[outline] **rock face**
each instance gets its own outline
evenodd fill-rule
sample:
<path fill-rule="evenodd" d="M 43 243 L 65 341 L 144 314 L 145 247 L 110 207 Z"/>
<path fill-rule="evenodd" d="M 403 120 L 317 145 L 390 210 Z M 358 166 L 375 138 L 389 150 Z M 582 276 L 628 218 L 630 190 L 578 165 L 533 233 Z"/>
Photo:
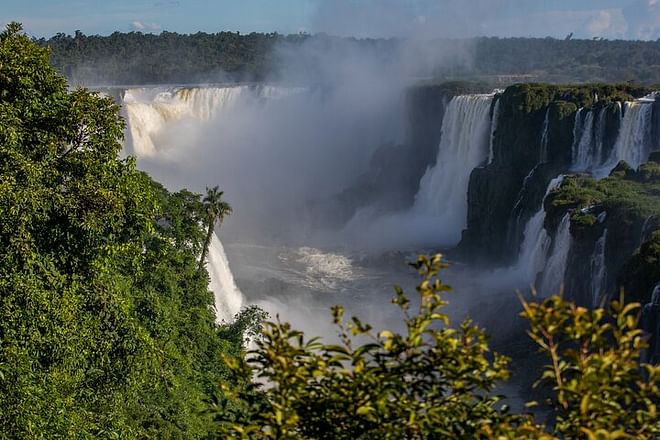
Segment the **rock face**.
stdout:
<path fill-rule="evenodd" d="M 591 306 L 621 286 L 640 292 L 647 291 L 649 283 L 657 283 L 654 231 L 660 228 L 660 189 L 656 180 L 660 147 L 660 101 L 638 100 L 650 91 L 633 85 L 592 85 L 566 86 L 539 84 L 518 84 L 495 95 L 491 109 L 492 127 L 490 153 L 487 160 L 471 171 L 467 193 L 467 226 L 452 257 L 495 266 L 506 266 L 518 262 L 522 248 L 534 251 L 534 260 L 541 268 L 551 260 L 556 273 L 562 273 L 565 279 L 543 285 L 557 287 L 563 280 L 566 293 L 580 304 Z M 407 94 L 408 120 L 405 142 L 401 145 L 384 145 L 373 155 L 370 170 L 330 201 L 328 212 L 323 219 L 333 225 L 343 225 L 360 207 L 369 206 L 379 212 L 410 209 L 420 188 L 420 179 L 443 155 L 438 153 L 442 132 L 442 122 L 450 100 L 458 95 L 488 91 L 481 86 L 457 83 L 413 87 Z M 635 158 L 634 167 L 647 160 L 651 160 L 637 170 L 618 159 Z M 528 243 L 527 231 L 540 229 L 538 240 Z M 567 174 L 560 188 L 545 196 L 557 181 Z M 558 267 L 557 254 L 564 260 L 565 269 Z M 559 230 L 563 231 L 561 246 L 557 245 Z M 536 228 L 528 228 L 534 218 Z"/>
<path fill-rule="evenodd" d="M 564 284 L 566 294 L 582 305 L 591 306 L 621 286 L 636 290 L 630 295 L 641 300 L 652 284 L 660 281 L 652 264 L 654 244 L 645 244 L 660 226 L 660 190 L 656 182 L 658 153 L 647 153 L 660 149 L 660 101 L 630 104 L 649 91 L 627 86 L 556 86 L 525 84 L 509 87 L 499 97 L 499 111 L 493 138 L 493 157 L 491 162 L 473 170 L 469 185 L 467 226 L 457 252 L 467 260 L 500 265 L 512 264 L 518 257 L 526 225 L 541 205 L 550 180 L 560 175 L 586 171 L 600 179 L 612 168 L 612 175 L 602 181 L 586 176 L 568 177 L 560 188 L 545 200 L 545 231 L 551 238 L 550 250 L 554 246 L 559 224 L 566 214 L 570 214 L 570 249 L 567 256 Z M 630 155 L 631 148 L 643 162 L 648 155 L 650 162 L 636 171 L 623 162 L 614 167 L 621 154 Z M 635 273 L 635 277 L 625 276 L 624 272 Z"/>
<path fill-rule="evenodd" d="M 635 171 L 623 163 L 616 167 L 608 178 L 599 180 L 583 175 L 567 177 L 559 189 L 550 194 L 546 202 L 546 210 L 549 218 L 556 221 L 567 213 L 571 214 L 571 234 L 573 239 L 568 259 L 565 283 L 567 295 L 583 306 L 593 306 L 622 287 L 627 291 L 626 297 L 630 301 L 648 301 L 648 295 L 654 285 L 660 282 L 660 163 L 650 161 Z M 596 270 L 599 263 L 603 265 L 603 271 Z M 597 263 L 600 255 L 602 262 Z"/>
<path fill-rule="evenodd" d="M 656 141 L 653 149 L 655 151 L 660 150 L 660 94 L 656 96 L 655 101 L 653 105 L 653 125 L 652 138 Z"/>
<path fill-rule="evenodd" d="M 332 227 L 342 225 L 352 217 L 358 208 L 368 206 L 384 212 L 410 208 L 419 189 L 420 181 L 427 169 L 435 164 L 441 136 L 443 118 L 448 104 L 453 97 L 464 94 L 481 93 L 488 90 L 485 86 L 475 83 L 449 82 L 438 85 L 424 85 L 413 87 L 406 94 L 407 119 L 405 141 L 400 145 L 390 144 L 380 146 L 372 157 L 368 171 L 360 177 L 342 192 L 311 210 L 318 213 L 316 218 L 310 220 L 315 224 Z"/>
<path fill-rule="evenodd" d="M 603 113 L 605 147 L 609 152 L 614 144 L 619 123 L 620 107 L 616 100 L 633 99 L 632 92 L 639 96 L 644 92 L 625 86 L 559 86 L 536 84 L 522 84 L 508 87 L 499 98 L 500 108 L 493 139 L 493 158 L 492 162 L 473 171 L 468 192 L 469 208 L 466 230 L 459 248 L 460 254 L 487 262 L 510 263 L 516 258 L 524 226 L 541 202 L 546 187 L 550 180 L 559 174 L 570 170 L 575 132 L 576 114 L 581 107 L 592 107 Z"/>

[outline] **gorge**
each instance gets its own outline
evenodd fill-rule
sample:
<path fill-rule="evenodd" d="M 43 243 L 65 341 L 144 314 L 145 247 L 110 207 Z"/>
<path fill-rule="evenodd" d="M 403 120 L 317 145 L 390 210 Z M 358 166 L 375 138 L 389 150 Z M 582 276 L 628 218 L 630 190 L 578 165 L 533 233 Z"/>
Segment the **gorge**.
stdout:
<path fill-rule="evenodd" d="M 622 269 L 648 240 L 657 240 L 655 232 L 660 226 L 660 204 L 654 190 L 658 180 L 657 152 L 660 148 L 660 102 L 652 92 L 641 87 L 597 85 L 569 86 L 522 84 L 484 95 L 481 85 L 451 83 L 407 89 L 404 96 L 386 99 L 390 107 L 364 122 L 367 133 L 359 152 L 349 137 L 335 139 L 330 154 L 349 158 L 354 167 L 335 168 L 328 162 L 307 157 L 301 147 L 310 141 L 309 134 L 345 126 L 345 120 L 327 122 L 321 116 L 334 106 L 334 91 L 266 85 L 132 89 L 119 91 L 128 123 L 127 150 L 162 181 L 182 186 L 173 176 L 185 172 L 208 174 L 208 169 L 187 159 L 196 154 L 216 165 L 219 179 L 242 200 L 248 187 L 253 198 L 263 186 L 284 186 L 289 194 L 275 190 L 267 199 L 258 195 L 254 204 L 244 209 L 261 220 L 268 209 L 268 227 L 242 215 L 239 226 L 227 225 L 230 251 L 241 243 L 318 247 L 317 266 L 301 267 L 301 273 L 317 270 L 320 263 L 326 275 L 344 282 L 342 289 L 351 289 L 348 279 L 332 271 L 349 268 L 356 255 L 398 252 L 403 262 L 405 254 L 428 249 L 445 249 L 452 258 L 472 266 L 496 268 L 514 279 L 520 289 L 534 283 L 541 294 L 548 295 L 564 287 L 570 298 L 592 307 L 625 284 Z M 234 287 L 229 266 L 217 242 L 212 270 L 214 282 L 226 295 L 223 320 L 241 308 L 240 292 Z M 640 181 L 639 172 L 645 180 L 629 194 L 645 201 L 644 209 L 627 206 L 607 191 L 586 201 L 579 191 L 618 180 Z M 280 126 L 266 127 L 267 136 L 255 136 L 246 127 L 278 113 L 299 114 L 313 106 L 323 109 L 305 122 L 316 125 L 307 133 L 297 125 L 299 121 L 279 116 Z M 251 182 L 242 181 L 235 189 L 224 173 L 251 164 L 257 168 Z M 379 118 L 394 120 L 405 113 L 408 125 L 379 132 Z M 645 301 L 653 279 L 631 295 Z M 214 147 L 200 147 L 197 143 L 211 143 Z M 293 132 L 283 137 L 279 130 Z"/>

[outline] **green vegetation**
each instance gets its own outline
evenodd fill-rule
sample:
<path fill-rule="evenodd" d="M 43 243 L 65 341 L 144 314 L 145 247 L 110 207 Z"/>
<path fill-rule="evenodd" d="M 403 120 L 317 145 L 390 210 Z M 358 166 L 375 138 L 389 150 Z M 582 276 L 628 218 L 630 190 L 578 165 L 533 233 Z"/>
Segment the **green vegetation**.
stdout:
<path fill-rule="evenodd" d="M 619 283 L 625 291 L 633 293 L 631 299 L 645 303 L 649 301 L 650 297 L 650 293 L 660 279 L 660 230 L 653 232 L 648 240 L 643 243 L 640 247 L 626 263 L 621 273 Z M 660 228 L 660 220 L 658 226 Z"/>
<path fill-rule="evenodd" d="M 235 392 L 237 400 L 244 401 L 246 417 L 223 423 L 221 433 L 226 438 L 257 439 L 478 439 L 651 439 L 660 434 L 656 405 L 660 396 L 660 366 L 640 365 L 640 350 L 646 345 L 637 326 L 637 305 L 614 301 L 609 310 L 580 308 L 558 297 L 551 297 L 538 304 L 524 302 L 522 316 L 530 322 L 529 334 L 550 361 L 540 380 L 551 388 L 548 403 L 555 425 L 546 428 L 536 423 L 530 415 L 513 414 L 491 393 L 497 381 L 508 378 L 507 359 L 490 351 L 483 331 L 468 320 L 454 327 L 442 310 L 447 303 L 443 295 L 451 289 L 436 278 L 439 271 L 447 267 L 439 255 L 431 258 L 420 257 L 415 266 L 422 276 L 417 307 L 398 287 L 393 302 L 402 312 L 405 330 L 401 333 L 388 330 L 376 331 L 355 317 L 345 323 L 342 308 L 336 307 L 332 312 L 341 339 L 337 345 L 328 345 L 315 338 L 309 339 L 286 323 L 270 323 L 247 361 L 231 361 L 232 369 L 241 377 L 252 374 L 269 385 L 263 388 L 255 384 Z"/>
<path fill-rule="evenodd" d="M 215 226 L 216 222 L 221 225 L 225 217 L 231 215 L 232 209 L 228 203 L 222 200 L 223 191 L 219 191 L 219 187 L 217 186 L 211 188 L 207 188 L 207 192 L 203 200 L 204 209 L 205 209 L 207 217 L 206 221 L 207 225 L 207 231 L 202 250 L 199 263 L 199 267 L 201 268 L 205 262 Z"/>
<path fill-rule="evenodd" d="M 0 274 L 0 439 L 154 438 L 203 438 L 214 432 L 215 424 L 209 410 L 218 398 L 217 384 L 229 379 L 229 372 L 220 359 L 221 355 L 241 356 L 244 334 L 262 315 L 251 309 L 231 327 L 216 326 L 206 271 L 197 268 L 209 219 L 198 194 L 183 191 L 172 194 L 137 170 L 132 159 L 118 160 L 124 126 L 114 101 L 83 89 L 68 91 L 66 82 L 48 63 L 49 54 L 20 33 L 20 26 L 12 23 L 0 36 Z"/>
<path fill-rule="evenodd" d="M 204 33 L 185 35 L 165 31 L 158 35 L 116 32 L 108 36 L 86 35 L 78 31 L 73 36 L 58 34 L 51 38 L 37 40 L 40 45 L 52 48 L 52 63 L 73 81 L 88 84 L 137 84 L 246 81 L 277 77 L 281 65 L 273 48 L 286 46 L 294 49 L 307 43 L 321 47 L 332 47 L 346 41 L 377 53 L 384 59 L 390 59 L 402 46 L 401 40 L 345 39 L 323 35 L 288 35 L 252 33 L 244 35 L 230 32 Z M 660 42 L 573 40 L 514 38 L 478 38 L 471 40 L 436 40 L 425 43 L 429 47 L 435 46 L 448 53 L 454 53 L 454 57 L 443 56 L 444 62 L 431 73 L 434 80 L 471 79 L 499 85 L 508 85 L 516 82 L 541 81 L 557 83 L 578 82 L 634 82 L 648 84 L 660 84 Z M 466 54 L 474 55 L 466 62 Z"/>
<path fill-rule="evenodd" d="M 468 207 L 467 228 L 463 235 L 459 248 L 462 255 L 483 255 L 486 261 L 510 262 L 523 239 L 523 231 L 521 227 L 516 230 L 511 229 L 511 214 L 520 196 L 524 197 L 523 203 L 518 204 L 520 224 L 531 217 L 541 203 L 550 179 L 569 169 L 572 155 L 573 134 L 576 113 L 580 107 L 602 107 L 606 112 L 607 122 L 613 121 L 603 141 L 606 148 L 611 148 L 616 138 L 619 118 L 619 106 L 613 102 L 631 100 L 649 93 L 651 89 L 633 84 L 601 84 L 559 85 L 535 83 L 509 85 L 498 97 L 499 105 L 498 121 L 493 139 L 493 161 L 485 167 L 476 168 L 471 174 L 468 192 Z M 546 145 L 542 144 L 546 115 L 548 119 Z"/>
<path fill-rule="evenodd" d="M 447 266 L 440 256 L 421 258 L 414 265 L 423 277 L 414 302 L 398 287 L 393 301 L 403 314 L 404 331 L 375 330 L 355 317 L 346 323 L 340 306 L 332 311 L 341 338 L 334 346 L 310 339 L 284 322 L 271 323 L 258 332 L 265 313 L 251 306 L 230 325 L 216 325 L 203 261 L 215 223 L 231 212 L 217 187 L 208 190 L 205 198 L 185 190 L 172 193 L 136 169 L 133 159 L 118 159 L 123 123 L 112 100 L 83 89 L 69 91 L 65 80 L 48 64 L 49 53 L 21 34 L 19 25 L 11 24 L 0 36 L 0 346 L 0 439 L 158 438 L 333 439 L 409 438 L 570 439 L 658 438 L 660 431 L 656 405 L 660 398 L 660 367 L 640 364 L 640 352 L 647 345 L 637 326 L 637 306 L 614 301 L 609 309 L 587 310 L 554 296 L 538 304 L 523 302 L 523 315 L 530 323 L 529 334 L 550 362 L 541 379 L 549 388 L 552 425 L 544 427 L 527 414 L 514 414 L 493 393 L 498 382 L 509 377 L 506 358 L 490 351 L 484 331 L 467 320 L 454 327 L 443 310 L 449 288 L 436 277 Z M 614 211 L 629 201 L 635 216 L 657 209 L 658 164 L 650 163 L 637 172 L 621 167 L 602 186 L 584 179 L 585 191 L 579 192 L 570 178 L 552 199 L 562 208 L 598 203 Z M 639 267 L 658 267 L 658 232 L 638 252 Z M 246 336 L 255 339 L 256 349 L 246 356 L 243 347 Z"/>
<path fill-rule="evenodd" d="M 647 218 L 654 215 L 660 214 L 660 163 L 654 162 L 649 162 L 641 165 L 638 171 L 633 170 L 626 163 L 621 163 L 614 169 L 609 177 L 599 180 L 583 175 L 566 177 L 560 188 L 552 193 L 546 200 L 546 209 L 551 217 L 556 217 L 555 213 L 572 210 L 572 221 L 577 224 L 589 226 L 595 224 L 594 209 L 584 213 L 583 209 L 597 207 L 616 217 L 618 222 L 625 222 L 629 224 L 636 222 L 642 222 Z"/>
<path fill-rule="evenodd" d="M 598 180 L 586 175 L 567 176 L 560 187 L 549 195 L 545 203 L 549 224 L 556 224 L 567 211 L 571 216 L 571 232 L 576 245 L 574 249 L 583 249 L 583 253 L 575 256 L 573 263 L 576 267 L 590 257 L 596 240 L 607 230 L 606 261 L 610 278 L 609 282 L 613 288 L 624 288 L 630 300 L 643 303 L 649 302 L 652 289 L 660 280 L 660 266 L 658 262 L 658 231 L 660 227 L 660 163 L 653 161 L 642 164 L 637 172 L 624 162 L 620 162 L 607 178 Z M 579 279 L 583 266 L 569 278 Z"/>
<path fill-rule="evenodd" d="M 562 101 L 574 103 L 578 108 L 606 105 L 614 101 L 629 101 L 643 96 L 651 92 L 651 88 L 633 84 L 602 84 L 594 83 L 578 85 L 557 85 L 537 83 L 526 83 L 512 86 L 507 88 L 504 93 L 507 103 L 523 113 L 530 113 L 546 107 L 553 101 Z"/>

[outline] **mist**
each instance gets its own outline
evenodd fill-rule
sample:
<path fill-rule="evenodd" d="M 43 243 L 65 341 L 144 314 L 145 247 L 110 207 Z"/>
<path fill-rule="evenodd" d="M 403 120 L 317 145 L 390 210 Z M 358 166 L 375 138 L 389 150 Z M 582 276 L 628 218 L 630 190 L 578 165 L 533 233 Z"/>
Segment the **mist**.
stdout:
<path fill-rule="evenodd" d="M 273 70 L 263 83 L 195 90 L 177 87 L 127 90 L 123 104 L 129 126 L 126 152 L 137 156 L 139 167 L 172 190 L 185 188 L 202 193 L 207 186 L 219 185 L 234 211 L 217 231 L 224 244 L 233 274 L 246 299 L 310 334 L 334 337 L 329 309 L 332 304 L 346 304 L 348 316 L 355 313 L 378 328 L 399 329 L 403 321 L 395 307 L 386 305 L 393 296 L 392 284 L 401 284 L 414 298 L 418 276 L 405 264 L 419 253 L 431 253 L 456 244 L 466 223 L 468 172 L 488 158 L 491 95 L 481 97 L 479 102 L 465 102 L 467 115 L 478 114 L 475 125 L 464 124 L 465 120 L 448 121 L 453 131 L 444 136 L 446 145 L 437 147 L 438 154 L 451 154 L 430 165 L 420 183 L 420 192 L 398 208 L 385 208 L 378 202 L 364 204 L 359 200 L 338 201 L 338 196 L 359 187 L 361 177 L 380 165 L 373 159 L 381 149 L 405 149 L 409 126 L 406 100 L 410 87 L 449 69 L 469 69 L 475 58 L 471 40 L 444 40 L 430 44 L 429 39 L 447 35 L 435 32 L 437 21 L 413 17 L 416 25 L 396 31 L 397 38 L 385 40 L 341 38 L 320 34 L 295 43 L 282 41 L 272 50 Z M 455 264 L 445 275 L 460 294 L 452 295 L 451 314 L 488 317 L 483 306 L 488 302 L 518 307 L 515 290 L 528 284 L 514 270 L 488 273 Z M 340 1 L 332 8 L 325 2 L 318 24 L 318 31 L 346 16 Z M 469 153 L 461 170 L 452 161 L 464 150 Z M 395 196 L 376 186 L 377 201 Z M 498 333 L 505 336 L 515 323 L 498 324 Z M 482 134 L 471 144 L 465 142 L 474 131 Z M 392 7 L 387 14 L 410 14 Z M 334 211 L 351 212 L 345 219 Z M 447 185 L 447 192 L 434 190 Z"/>
<path fill-rule="evenodd" d="M 435 59 L 429 56 L 417 67 L 412 56 L 430 52 L 410 42 L 357 40 L 321 36 L 309 39 L 302 44 L 279 44 L 275 51 L 277 66 L 267 87 L 246 86 L 220 104 L 209 96 L 198 102 L 208 107 L 200 117 L 180 108 L 167 110 L 163 124 L 145 137 L 157 151 L 127 150 L 137 155 L 139 166 L 171 189 L 185 187 L 201 193 L 206 186 L 219 185 L 235 210 L 222 229 L 227 240 L 275 242 L 293 244 L 348 244 L 350 238 L 331 231 L 322 231 L 309 221 L 328 211 L 322 206 L 334 196 L 353 185 L 358 177 L 368 171 L 374 152 L 383 145 L 401 146 L 404 141 L 407 121 L 405 102 L 408 87 L 440 66 L 444 56 L 456 58 L 456 46 L 445 52 L 435 50 Z M 136 122 L 147 124 L 154 116 L 143 112 L 163 105 L 158 89 L 150 91 L 129 90 L 132 102 L 126 102 L 129 126 L 129 146 L 138 136 Z"/>

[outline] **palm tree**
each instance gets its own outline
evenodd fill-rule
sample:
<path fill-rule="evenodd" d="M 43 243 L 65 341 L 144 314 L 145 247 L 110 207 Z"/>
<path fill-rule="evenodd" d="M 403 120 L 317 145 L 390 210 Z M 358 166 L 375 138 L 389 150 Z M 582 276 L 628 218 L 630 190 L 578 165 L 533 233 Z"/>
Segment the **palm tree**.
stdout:
<path fill-rule="evenodd" d="M 232 208 L 228 203 L 222 200 L 223 191 L 219 191 L 219 187 L 216 186 L 212 188 L 206 188 L 206 194 L 203 199 L 203 205 L 208 217 L 208 226 L 207 233 L 199 263 L 200 271 L 203 266 L 207 256 L 215 224 L 217 222 L 221 225 L 225 217 L 232 213 Z"/>

